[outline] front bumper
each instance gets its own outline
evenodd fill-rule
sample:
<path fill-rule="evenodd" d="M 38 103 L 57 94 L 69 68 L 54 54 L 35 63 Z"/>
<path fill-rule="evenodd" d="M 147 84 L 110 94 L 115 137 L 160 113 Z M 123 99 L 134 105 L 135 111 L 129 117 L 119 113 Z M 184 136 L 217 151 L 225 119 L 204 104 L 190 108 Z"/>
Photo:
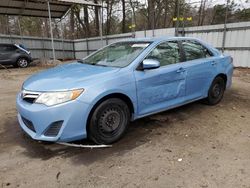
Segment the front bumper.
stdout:
<path fill-rule="evenodd" d="M 87 137 L 86 129 L 87 117 L 89 105 L 80 101 L 76 100 L 53 106 L 49 107 L 45 105 L 41 104 L 31 103 L 24 101 L 21 97 L 20 92 L 17 96 L 16 103 L 18 114 L 18 120 L 20 125 L 23 130 L 35 140 L 50 141 L 57 142 L 55 141 L 67 142 L 75 140 L 83 139 Z M 46 134 L 53 124 L 56 124 L 57 121 L 61 123 L 58 130 L 57 134 L 53 136 Z M 26 125 L 28 121 L 31 125 L 32 123 L 32 127 Z"/>

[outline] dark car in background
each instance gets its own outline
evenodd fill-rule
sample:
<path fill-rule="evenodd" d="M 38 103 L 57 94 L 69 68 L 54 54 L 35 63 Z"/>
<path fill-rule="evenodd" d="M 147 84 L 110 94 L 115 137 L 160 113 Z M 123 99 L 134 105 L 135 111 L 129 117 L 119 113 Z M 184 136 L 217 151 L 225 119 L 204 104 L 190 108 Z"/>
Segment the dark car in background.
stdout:
<path fill-rule="evenodd" d="M 15 67 L 26 68 L 32 60 L 30 51 L 27 48 L 20 44 L 0 44 L 0 64 L 4 66 L 7 65 L 11 65 Z"/>

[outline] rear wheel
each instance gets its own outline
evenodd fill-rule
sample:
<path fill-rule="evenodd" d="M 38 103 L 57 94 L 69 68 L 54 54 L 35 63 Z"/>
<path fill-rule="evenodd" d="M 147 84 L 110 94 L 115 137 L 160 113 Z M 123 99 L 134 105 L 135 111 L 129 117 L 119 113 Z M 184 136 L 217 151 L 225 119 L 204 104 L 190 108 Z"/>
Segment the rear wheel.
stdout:
<path fill-rule="evenodd" d="M 213 81 L 208 92 L 208 96 L 205 100 L 205 103 L 211 105 L 215 105 L 219 103 L 223 97 L 225 89 L 226 84 L 224 79 L 221 77 L 216 77 Z"/>
<path fill-rule="evenodd" d="M 122 100 L 117 98 L 112 98 L 106 100 L 99 105 L 94 111 L 90 120 L 89 128 L 88 130 L 89 138 L 95 142 L 95 143 L 102 144 L 110 144 L 119 140 L 124 134 L 125 133 L 130 120 L 130 111 L 127 104 Z"/>
<path fill-rule="evenodd" d="M 17 66 L 21 68 L 26 68 L 27 67 L 29 63 L 27 59 L 25 58 L 19 58 L 16 63 Z"/>

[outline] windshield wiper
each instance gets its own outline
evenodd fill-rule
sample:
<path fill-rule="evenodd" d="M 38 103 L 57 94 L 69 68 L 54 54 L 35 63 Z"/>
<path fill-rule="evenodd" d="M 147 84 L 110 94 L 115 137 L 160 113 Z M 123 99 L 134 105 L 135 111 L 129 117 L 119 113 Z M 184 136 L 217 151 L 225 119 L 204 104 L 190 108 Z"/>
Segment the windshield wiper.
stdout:
<path fill-rule="evenodd" d="M 108 67 L 108 65 L 98 64 L 90 64 L 93 65 L 99 66 Z"/>
<path fill-rule="evenodd" d="M 77 62 L 83 64 L 87 64 L 99 66 L 108 67 L 108 65 L 99 64 L 95 63 L 89 63 L 83 60 L 79 59 L 78 61 L 77 59 Z"/>
<path fill-rule="evenodd" d="M 76 61 L 79 63 L 85 64 L 86 63 L 82 60 L 80 59 Z"/>

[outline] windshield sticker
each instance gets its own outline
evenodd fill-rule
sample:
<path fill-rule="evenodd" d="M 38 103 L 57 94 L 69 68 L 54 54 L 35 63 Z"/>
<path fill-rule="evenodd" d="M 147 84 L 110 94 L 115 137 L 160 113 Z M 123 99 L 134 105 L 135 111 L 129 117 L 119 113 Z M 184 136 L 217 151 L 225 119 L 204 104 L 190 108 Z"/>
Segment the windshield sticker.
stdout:
<path fill-rule="evenodd" d="M 148 43 L 136 43 L 138 44 L 134 44 L 130 47 L 139 48 L 145 48 L 150 44 Z"/>

